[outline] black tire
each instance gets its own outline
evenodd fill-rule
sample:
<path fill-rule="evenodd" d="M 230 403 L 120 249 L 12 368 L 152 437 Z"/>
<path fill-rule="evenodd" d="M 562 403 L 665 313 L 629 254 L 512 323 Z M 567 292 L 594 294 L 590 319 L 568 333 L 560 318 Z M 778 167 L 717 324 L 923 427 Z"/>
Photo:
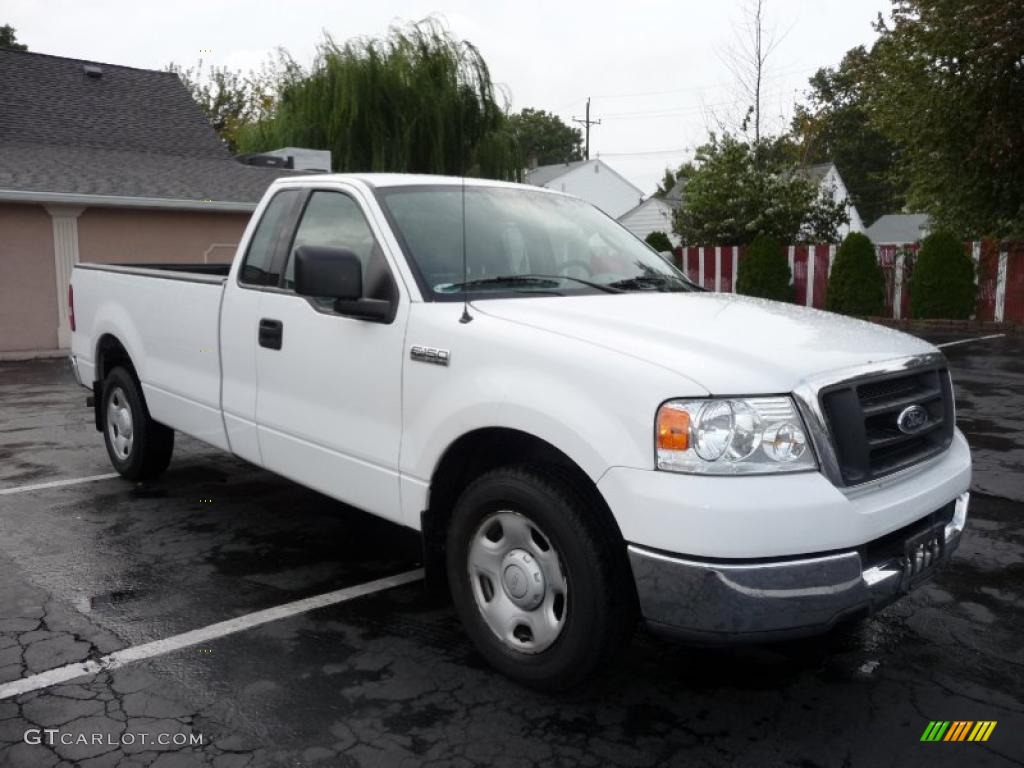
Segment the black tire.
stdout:
<path fill-rule="evenodd" d="M 631 636 L 637 622 L 635 593 L 621 536 L 588 499 L 587 494 L 565 475 L 544 467 L 521 466 L 496 469 L 480 476 L 463 491 L 454 508 L 447 536 L 447 575 L 454 604 L 463 626 L 477 648 L 490 664 L 511 679 L 536 689 L 556 691 L 574 687 L 610 661 Z M 538 652 L 527 653 L 512 647 L 490 627 L 477 598 L 470 563 L 471 547 L 483 529 L 484 522 L 506 510 L 520 514 L 539 529 L 557 553 L 567 587 L 564 602 L 564 623 L 554 642 Z"/>
<path fill-rule="evenodd" d="M 101 422 L 108 455 L 115 470 L 127 479 L 135 481 L 154 479 L 166 469 L 171 459 L 174 443 L 174 430 L 153 420 L 150 416 L 139 385 L 133 374 L 123 367 L 115 367 L 108 374 L 103 383 Z M 113 402 L 130 412 L 131 443 L 116 443 L 118 426 L 109 420 Z"/>

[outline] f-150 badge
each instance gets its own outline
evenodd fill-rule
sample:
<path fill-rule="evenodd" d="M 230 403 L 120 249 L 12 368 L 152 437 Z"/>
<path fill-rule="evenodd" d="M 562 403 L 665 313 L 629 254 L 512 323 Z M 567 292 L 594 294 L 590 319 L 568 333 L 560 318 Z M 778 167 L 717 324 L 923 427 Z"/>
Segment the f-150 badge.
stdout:
<path fill-rule="evenodd" d="M 450 361 L 450 350 L 429 347 L 420 345 L 412 345 L 410 355 L 412 360 L 436 364 L 444 366 L 448 366 Z"/>

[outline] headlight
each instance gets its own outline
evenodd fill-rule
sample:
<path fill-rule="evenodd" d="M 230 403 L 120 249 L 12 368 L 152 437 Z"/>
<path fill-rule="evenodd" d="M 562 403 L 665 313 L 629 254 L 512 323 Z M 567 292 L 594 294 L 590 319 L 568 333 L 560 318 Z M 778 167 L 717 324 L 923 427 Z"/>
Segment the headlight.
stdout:
<path fill-rule="evenodd" d="M 763 397 L 757 398 L 682 399 L 665 402 L 658 411 L 656 425 L 657 468 L 670 471 L 709 474 L 756 474 L 813 470 L 817 467 L 803 422 L 790 397 Z"/>

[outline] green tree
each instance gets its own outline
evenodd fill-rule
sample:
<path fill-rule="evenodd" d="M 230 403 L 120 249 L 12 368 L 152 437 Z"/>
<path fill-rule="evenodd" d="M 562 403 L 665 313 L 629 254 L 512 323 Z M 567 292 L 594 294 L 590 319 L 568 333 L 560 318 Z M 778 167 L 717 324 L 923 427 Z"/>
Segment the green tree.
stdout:
<path fill-rule="evenodd" d="M 976 0 L 966 3 L 949 0 L 901 0 L 895 3 L 890 22 L 877 22 L 879 37 L 873 49 L 872 106 L 874 123 L 899 148 L 899 166 L 908 183 L 908 206 L 929 213 L 936 225 L 973 237 L 988 235 L 1000 237 L 1024 236 L 1024 18 L 1019 0 Z"/>
<path fill-rule="evenodd" d="M 666 168 L 661 182 L 658 186 L 654 193 L 654 196 L 663 199 L 674 186 L 677 180 L 675 172 L 670 168 Z"/>
<path fill-rule="evenodd" d="M 527 108 L 520 112 L 509 116 L 509 126 L 518 143 L 525 164 L 534 159 L 540 165 L 566 163 L 583 159 L 581 130 L 566 125 L 557 115 L 539 109 Z"/>
<path fill-rule="evenodd" d="M 819 191 L 812 204 L 808 207 L 799 236 L 800 240 L 811 243 L 835 243 L 839 238 L 839 227 L 849 222 L 849 214 L 846 200 L 835 200 L 831 192 Z"/>
<path fill-rule="evenodd" d="M 819 195 L 816 186 L 800 173 L 792 143 L 785 138 L 765 139 L 754 146 L 727 133 L 719 137 L 713 133 L 708 143 L 698 149 L 695 156 L 695 167 L 688 177 L 684 199 L 675 216 L 674 229 L 687 243 L 725 245 L 750 243 L 758 234 L 768 235 L 782 242 L 813 240 L 817 242 L 834 242 L 838 237 L 838 227 L 849 221 L 845 208 Z"/>
<path fill-rule="evenodd" d="M 877 85 L 873 75 L 872 56 L 862 45 L 847 52 L 837 68 L 820 68 L 810 79 L 810 89 L 806 104 L 798 105 L 791 125 L 805 163 L 835 162 L 854 204 L 865 221 L 872 222 L 883 214 L 898 212 L 904 204 L 905 184 L 895 169 L 898 156 L 896 147 L 870 120 L 871 114 L 870 97 Z"/>
<path fill-rule="evenodd" d="M 178 76 L 211 124 L 232 152 L 237 149 L 237 134 L 242 127 L 258 118 L 261 105 L 260 96 L 251 77 L 246 77 L 242 72 L 215 66 L 206 67 L 200 59 L 196 66 L 187 68 L 172 63 L 166 68 Z"/>
<path fill-rule="evenodd" d="M 653 231 L 645 237 L 645 242 L 659 252 L 670 252 L 674 250 L 670 239 L 666 233 L 661 231 Z"/>
<path fill-rule="evenodd" d="M 868 237 L 861 233 L 850 233 L 838 249 L 828 282 L 827 309 L 831 311 L 854 316 L 880 316 L 885 307 L 885 283 L 883 273 L 877 261 L 874 247 Z"/>
<path fill-rule="evenodd" d="M 341 45 L 328 38 L 320 47 L 310 72 L 288 71 L 273 92 L 268 116 L 241 128 L 236 135 L 240 151 L 255 152 L 289 145 L 331 150 L 336 171 L 380 171 L 436 173 L 516 179 L 521 169 L 519 152 L 483 57 L 472 44 L 456 39 L 437 21 L 430 19 L 403 28 L 395 27 L 382 39 L 355 39 Z"/>
<path fill-rule="evenodd" d="M 670 168 L 666 168 L 661 182 L 654 193 L 654 197 L 663 198 L 667 196 L 677 182 L 689 177 L 693 172 L 695 168 L 692 162 L 686 162 L 681 165 L 674 171 Z"/>
<path fill-rule="evenodd" d="M 737 279 L 737 293 L 780 301 L 791 302 L 793 298 L 793 289 L 790 283 L 791 273 L 787 259 L 778 240 L 762 234 L 756 237 L 739 264 Z"/>
<path fill-rule="evenodd" d="M 0 27 L 0 49 L 6 49 L 18 51 L 27 51 L 29 46 L 17 42 L 16 35 L 16 29 L 6 24 Z"/>
<path fill-rule="evenodd" d="M 967 319 L 974 313 L 976 293 L 974 266 L 972 260 L 966 253 L 962 242 L 949 231 L 936 231 L 924 239 L 911 276 L 910 285 L 910 313 L 913 318 L 927 318 Z"/>

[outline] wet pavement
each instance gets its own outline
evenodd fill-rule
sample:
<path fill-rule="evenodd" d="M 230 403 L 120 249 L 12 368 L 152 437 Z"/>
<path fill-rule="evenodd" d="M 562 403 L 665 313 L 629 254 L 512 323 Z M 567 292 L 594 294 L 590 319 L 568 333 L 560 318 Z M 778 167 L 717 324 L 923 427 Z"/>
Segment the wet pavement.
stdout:
<path fill-rule="evenodd" d="M 958 420 L 976 453 L 970 523 L 955 561 L 924 588 L 870 619 L 811 640 L 720 650 L 692 649 L 640 632 L 621 659 L 585 688 L 556 697 L 529 692 L 490 671 L 465 639 L 450 607 L 414 584 L 327 607 L 0 702 L 0 766 L 491 766 L 719 766 L 1024 765 L 1024 339 L 1015 337 L 946 348 L 957 386 Z M 0 496 L 0 684 L 283 603 L 414 568 L 418 542 L 406 532 L 180 436 L 170 471 L 150 488 L 111 479 Z M 111 473 L 100 436 L 63 360 L 0 365 L 0 489 Z M 995 720 L 999 723 L 986 743 L 920 743 L 929 720 Z M 25 742 L 25 732 L 40 733 L 39 744 Z"/>

